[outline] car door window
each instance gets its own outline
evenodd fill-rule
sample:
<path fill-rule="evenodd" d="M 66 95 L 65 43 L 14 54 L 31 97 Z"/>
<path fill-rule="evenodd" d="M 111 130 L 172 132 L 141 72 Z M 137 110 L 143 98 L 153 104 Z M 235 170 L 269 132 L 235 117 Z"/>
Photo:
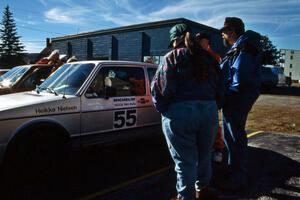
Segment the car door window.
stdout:
<path fill-rule="evenodd" d="M 89 98 L 102 97 L 106 96 L 110 97 L 127 96 L 141 96 L 146 94 L 145 85 L 145 81 L 143 68 L 139 67 L 103 67 L 99 72 L 93 81 L 86 93 L 86 97 Z"/>
<path fill-rule="evenodd" d="M 85 95 L 87 98 L 91 98 L 104 97 L 104 82 L 103 73 L 100 71 L 96 76 L 95 78 L 88 89 Z"/>

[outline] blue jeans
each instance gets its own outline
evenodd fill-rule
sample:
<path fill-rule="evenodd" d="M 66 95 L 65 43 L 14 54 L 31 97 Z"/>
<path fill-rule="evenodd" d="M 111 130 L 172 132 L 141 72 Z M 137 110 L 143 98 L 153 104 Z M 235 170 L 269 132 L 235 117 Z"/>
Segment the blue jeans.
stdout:
<path fill-rule="evenodd" d="M 222 111 L 223 115 L 223 126 L 224 140 L 228 155 L 228 164 L 230 167 L 230 178 L 232 182 L 243 184 L 247 183 L 247 170 L 246 163 L 247 159 L 248 141 L 247 136 L 245 131 L 245 127 L 247 119 L 248 114 L 259 95 L 259 93 L 244 93 L 240 94 L 236 94 L 231 97 L 224 106 Z"/>
<path fill-rule="evenodd" d="M 171 104 L 166 112 L 162 114 L 162 127 L 171 156 L 175 163 L 175 170 L 177 173 L 177 182 L 176 187 L 178 194 L 178 196 L 185 200 L 195 199 L 195 184 L 197 180 L 197 189 L 201 190 L 209 184 L 211 177 L 211 150 L 217 133 L 218 121 L 217 106 L 215 101 L 184 101 Z"/>

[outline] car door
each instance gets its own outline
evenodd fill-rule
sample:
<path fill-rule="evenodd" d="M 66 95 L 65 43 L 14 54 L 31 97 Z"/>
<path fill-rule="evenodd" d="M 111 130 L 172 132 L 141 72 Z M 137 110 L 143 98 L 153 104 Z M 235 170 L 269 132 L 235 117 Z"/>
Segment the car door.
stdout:
<path fill-rule="evenodd" d="M 143 67 L 132 66 L 128 65 L 105 65 L 99 70 L 82 98 L 82 132 L 81 134 L 87 143 L 96 142 L 104 142 L 104 140 L 109 140 L 113 137 L 117 137 L 119 133 L 123 131 L 141 127 L 145 124 L 143 113 L 143 106 L 151 103 L 146 96 L 146 86 L 145 73 Z M 85 136 L 90 136 L 89 139 Z"/>
<path fill-rule="evenodd" d="M 153 105 L 151 93 L 150 88 L 151 83 L 152 79 L 156 73 L 157 67 L 145 67 L 146 73 L 146 79 L 147 77 L 146 84 L 148 85 L 147 88 L 147 93 L 145 97 L 146 101 L 146 102 L 143 106 L 143 116 L 145 116 L 141 119 L 145 121 L 142 123 L 149 125 L 156 125 L 161 123 L 161 118 L 160 114 L 156 111 Z"/>

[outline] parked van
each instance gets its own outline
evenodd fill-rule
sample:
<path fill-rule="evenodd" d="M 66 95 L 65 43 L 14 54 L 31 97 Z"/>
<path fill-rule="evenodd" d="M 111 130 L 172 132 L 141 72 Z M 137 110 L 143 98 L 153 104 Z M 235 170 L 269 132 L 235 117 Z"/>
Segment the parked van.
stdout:
<path fill-rule="evenodd" d="M 291 84 L 288 77 L 287 78 L 284 74 L 283 68 L 270 65 L 266 65 L 268 66 L 263 66 L 261 69 L 262 74 L 261 77 L 262 82 L 261 85 L 262 90 L 266 91 L 278 86 L 280 87 L 285 86 L 290 86 Z"/>

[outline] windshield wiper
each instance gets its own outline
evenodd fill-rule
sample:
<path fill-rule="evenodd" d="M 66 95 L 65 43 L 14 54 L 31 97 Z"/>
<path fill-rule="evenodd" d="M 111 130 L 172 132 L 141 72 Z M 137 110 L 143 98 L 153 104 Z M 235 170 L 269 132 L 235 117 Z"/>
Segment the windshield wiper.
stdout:
<path fill-rule="evenodd" d="M 37 90 L 36 90 L 39 95 L 40 90 L 46 90 L 50 92 L 51 93 L 56 94 L 54 95 L 58 96 L 58 93 L 53 89 L 49 87 L 41 88 L 43 87 L 37 86 Z"/>

